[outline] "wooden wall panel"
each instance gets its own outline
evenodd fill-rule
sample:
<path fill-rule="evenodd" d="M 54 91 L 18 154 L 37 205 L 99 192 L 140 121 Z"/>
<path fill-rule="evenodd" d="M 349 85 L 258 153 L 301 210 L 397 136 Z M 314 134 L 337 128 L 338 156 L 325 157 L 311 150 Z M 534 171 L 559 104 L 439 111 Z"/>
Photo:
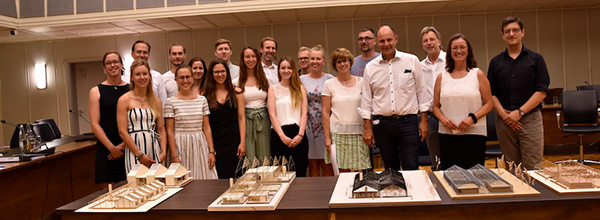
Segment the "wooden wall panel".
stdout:
<path fill-rule="evenodd" d="M 517 13 L 513 13 L 513 15 L 519 17 L 524 24 L 524 28 L 526 29 L 525 36 L 523 40 L 524 45 L 528 48 L 535 51 L 539 51 L 538 44 L 538 40 L 540 36 L 538 36 L 537 17 L 537 13 L 535 12 L 515 12 Z M 498 20 L 498 26 L 497 30 L 499 30 L 502 20 Z"/>
<path fill-rule="evenodd" d="M 230 40 L 232 45 L 232 55 L 230 59 L 233 64 L 238 65 L 240 64 L 240 56 L 242 52 L 242 50 L 245 46 L 246 42 L 245 41 L 245 37 L 244 28 L 242 27 L 238 27 L 236 28 L 225 28 L 220 30 L 220 38 L 224 38 Z M 214 39 L 215 42 L 218 39 Z M 213 49 L 214 47 L 214 42 L 213 44 Z"/>
<path fill-rule="evenodd" d="M 161 73 L 165 73 L 169 68 L 168 53 L 166 33 L 154 33 L 150 34 L 143 34 L 143 40 L 147 42 L 151 45 L 151 49 L 149 59 L 149 63 L 152 69 L 157 71 Z"/>
<path fill-rule="evenodd" d="M 356 56 L 360 55 L 361 51 L 358 47 L 358 42 L 357 40 L 359 31 L 363 28 L 366 27 L 372 28 L 375 33 L 380 26 L 379 19 L 364 19 L 362 20 L 355 20 L 353 21 L 352 42 L 352 48 L 347 48 L 350 49 Z M 379 51 L 379 50 L 376 45 L 374 50 Z"/>
<path fill-rule="evenodd" d="M 281 25 L 273 25 L 273 36 L 278 43 L 277 54 L 278 58 L 285 56 L 289 56 L 297 61 L 297 53 L 300 46 L 299 44 L 299 40 L 298 25 L 283 24 Z"/>
<path fill-rule="evenodd" d="M 218 37 L 218 29 L 208 29 L 206 30 L 197 30 L 193 32 L 194 45 L 195 51 L 195 56 L 198 56 L 204 59 L 207 66 L 215 58 L 214 53 L 214 45 Z"/>
<path fill-rule="evenodd" d="M 565 59 L 566 89 L 571 90 L 576 90 L 576 87 L 580 85 L 585 85 L 584 81 L 590 81 L 589 71 L 588 48 L 587 14 L 586 10 L 567 10 L 563 12 L 564 32 L 565 52 L 564 55 Z"/>
<path fill-rule="evenodd" d="M 423 27 L 428 26 L 433 26 L 433 16 L 425 16 L 423 17 L 408 17 L 408 30 L 407 35 L 409 52 L 414 54 L 418 56 L 419 60 L 425 59 L 426 55 L 423 49 L 422 42 L 420 37 L 420 33 Z"/>
<path fill-rule="evenodd" d="M 394 28 L 398 36 L 398 42 L 396 46 L 397 49 L 401 51 L 408 52 L 407 31 L 406 22 L 406 18 L 402 17 L 397 17 L 399 18 L 389 18 L 381 19 L 381 25 L 389 25 L 393 28 Z M 377 33 L 378 29 L 375 29 L 376 33 Z"/>
<path fill-rule="evenodd" d="M 15 44 L 0 44 L 0 59 L 2 62 L 11 65 L 3 65 L 3 71 L 0 77 L 2 84 L 1 90 L 2 106 L 2 116 L 1 118 L 15 124 L 30 121 L 29 114 L 29 104 L 27 84 L 27 74 L 25 66 L 25 43 L 17 43 Z M 9 145 L 14 128 L 12 126 L 2 125 L 3 129 L 4 140 L 3 145 Z"/>
<path fill-rule="evenodd" d="M 544 58 L 547 65 L 550 77 L 550 88 L 561 88 L 565 87 L 564 63 L 563 60 L 564 56 L 563 52 L 562 25 L 561 19 L 562 15 L 561 11 L 544 11 L 538 13 L 538 34 L 540 35 L 539 42 L 540 47 L 538 52 L 543 55 Z"/>
<path fill-rule="evenodd" d="M 488 65 L 486 51 L 487 46 L 486 43 L 485 20 L 484 15 L 466 15 L 460 17 L 461 27 L 461 31 L 466 37 L 470 42 L 479 68 L 486 72 Z"/>
<path fill-rule="evenodd" d="M 29 122 L 33 122 L 38 119 L 53 118 L 58 114 L 58 105 L 66 105 L 66 100 L 59 100 L 56 94 L 57 84 L 54 61 L 53 46 L 52 42 L 46 41 L 42 42 L 31 42 L 26 44 L 26 50 L 27 58 L 25 62 L 26 68 L 29 74 L 29 96 L 31 117 Z M 35 73 L 35 64 L 39 64 L 46 64 L 46 76 L 47 86 L 44 90 L 37 89 Z"/>
<path fill-rule="evenodd" d="M 259 47 L 260 42 L 263 38 L 268 36 L 273 37 L 273 34 L 271 30 L 271 25 L 263 25 L 261 26 L 250 26 L 246 27 L 246 44 L 243 46 L 250 46 L 259 50 L 260 45 Z M 274 40 L 278 41 L 278 38 Z"/>
<path fill-rule="evenodd" d="M 600 61 L 600 44 L 600 9 L 589 9 L 588 13 L 589 15 L 589 24 L 588 28 L 590 36 L 589 35 L 590 43 L 589 47 L 590 53 L 590 59 L 591 79 L 590 84 L 600 85 Z"/>
<path fill-rule="evenodd" d="M 167 40 L 166 44 L 167 56 L 167 61 L 168 59 L 168 51 L 171 44 L 175 43 L 179 43 L 183 45 L 186 50 L 186 58 L 184 63 L 185 63 L 193 57 L 195 56 L 194 41 L 192 31 L 187 30 L 189 31 L 181 31 L 171 32 L 167 33 Z M 169 63 L 169 68 L 171 68 L 170 64 L 170 60 Z"/>

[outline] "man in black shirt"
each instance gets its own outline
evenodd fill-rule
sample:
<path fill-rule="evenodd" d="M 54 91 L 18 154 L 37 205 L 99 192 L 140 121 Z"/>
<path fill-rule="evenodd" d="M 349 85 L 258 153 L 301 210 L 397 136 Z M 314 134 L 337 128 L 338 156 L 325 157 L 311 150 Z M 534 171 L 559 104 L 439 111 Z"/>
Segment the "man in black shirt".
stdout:
<path fill-rule="evenodd" d="M 522 162 L 524 168 L 532 169 L 541 162 L 543 154 L 543 120 L 540 110 L 542 101 L 548 93 L 549 77 L 547 68 L 543 57 L 539 54 L 526 48 L 522 43 L 525 32 L 523 24 L 518 17 L 510 16 L 503 20 L 501 34 L 507 45 L 506 50 L 493 58 L 489 64 L 488 77 L 491 87 L 493 104 L 497 113 L 496 126 L 500 146 L 507 161 L 513 161 L 517 164 Z"/>

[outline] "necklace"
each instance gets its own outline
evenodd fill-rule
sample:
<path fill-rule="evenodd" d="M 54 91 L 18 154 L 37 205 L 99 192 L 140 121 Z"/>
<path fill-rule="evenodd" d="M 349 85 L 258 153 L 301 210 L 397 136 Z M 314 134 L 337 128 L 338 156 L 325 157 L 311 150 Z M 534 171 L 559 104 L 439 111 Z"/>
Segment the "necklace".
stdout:
<path fill-rule="evenodd" d="M 116 87 L 119 86 L 122 82 L 121 78 L 120 80 L 119 78 L 119 82 L 115 84 L 111 83 L 110 80 L 107 80 L 107 83 L 111 86 L 113 86 L 115 90 L 119 89 Z"/>
<path fill-rule="evenodd" d="M 350 83 L 352 79 L 352 76 L 349 76 L 351 77 L 347 80 L 343 81 L 338 77 L 338 81 L 345 87 L 347 87 L 348 83 Z"/>

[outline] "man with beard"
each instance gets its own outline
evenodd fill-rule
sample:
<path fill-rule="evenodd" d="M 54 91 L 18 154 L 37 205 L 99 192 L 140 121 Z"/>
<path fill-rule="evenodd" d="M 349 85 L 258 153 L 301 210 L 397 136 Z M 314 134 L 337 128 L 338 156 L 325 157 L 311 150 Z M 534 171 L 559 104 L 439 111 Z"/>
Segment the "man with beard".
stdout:
<path fill-rule="evenodd" d="M 175 81 L 175 75 L 174 73 L 176 68 L 181 65 L 185 63 L 186 53 L 184 46 L 178 43 L 175 43 L 170 46 L 168 55 L 171 65 L 171 70 L 167 71 L 162 75 L 163 79 L 164 79 L 168 97 L 171 97 L 177 93 L 178 89 L 177 83 Z"/>
<path fill-rule="evenodd" d="M 363 76 L 364 68 L 366 64 L 376 57 L 380 55 L 379 53 L 375 52 L 374 48 L 376 41 L 375 34 L 373 28 L 365 27 L 360 30 L 358 36 L 358 44 L 362 54 L 354 58 L 353 64 L 351 68 L 351 74 L 357 76 Z"/>
<path fill-rule="evenodd" d="M 274 62 L 276 58 L 277 44 L 275 40 L 271 37 L 264 37 L 260 43 L 260 48 L 261 63 L 265 74 L 268 80 L 270 85 L 276 85 L 279 81 L 277 72 L 278 66 Z"/>
<path fill-rule="evenodd" d="M 154 70 L 150 70 L 152 78 L 152 84 L 153 91 L 157 97 L 161 100 L 163 107 L 167 98 L 166 90 L 163 78 L 159 72 Z M 141 40 L 137 40 L 132 46 L 131 56 L 134 60 L 141 59 L 148 62 L 151 47 L 149 43 L 145 41 Z M 130 84 L 130 78 L 131 72 L 130 74 L 129 66 L 124 66 L 125 70 L 122 76 L 122 80 Z"/>

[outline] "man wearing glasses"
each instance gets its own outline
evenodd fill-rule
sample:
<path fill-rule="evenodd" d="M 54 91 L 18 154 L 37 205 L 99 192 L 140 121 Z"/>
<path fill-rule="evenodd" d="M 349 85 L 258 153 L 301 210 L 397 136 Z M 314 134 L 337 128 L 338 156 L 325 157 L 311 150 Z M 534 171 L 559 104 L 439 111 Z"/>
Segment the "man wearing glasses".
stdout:
<path fill-rule="evenodd" d="M 353 75 L 362 77 L 363 75 L 365 65 L 371 61 L 371 60 L 380 55 L 379 53 L 375 52 L 374 47 L 376 43 L 375 34 L 373 29 L 368 27 L 360 29 L 358 36 L 358 45 L 361 51 L 361 55 L 354 58 L 353 64 L 351 68 L 351 74 Z"/>
<path fill-rule="evenodd" d="M 517 164 L 522 163 L 523 167 L 531 170 L 542 161 L 543 151 L 543 120 L 540 110 L 542 101 L 548 93 L 549 79 L 548 71 L 543 57 L 539 54 L 526 48 L 522 42 L 525 32 L 522 21 L 518 17 L 510 16 L 503 20 L 501 32 L 503 38 L 507 45 L 506 50 L 493 58 L 489 63 L 488 78 L 490 83 L 494 108 L 497 113 L 496 126 L 500 147 L 507 161 L 513 161 Z"/>
<path fill-rule="evenodd" d="M 300 75 L 304 75 L 309 73 L 310 71 L 308 70 L 310 66 L 309 58 L 310 48 L 309 48 L 305 46 L 301 46 L 298 52 L 298 59 L 299 69 L 298 71 Z"/>

